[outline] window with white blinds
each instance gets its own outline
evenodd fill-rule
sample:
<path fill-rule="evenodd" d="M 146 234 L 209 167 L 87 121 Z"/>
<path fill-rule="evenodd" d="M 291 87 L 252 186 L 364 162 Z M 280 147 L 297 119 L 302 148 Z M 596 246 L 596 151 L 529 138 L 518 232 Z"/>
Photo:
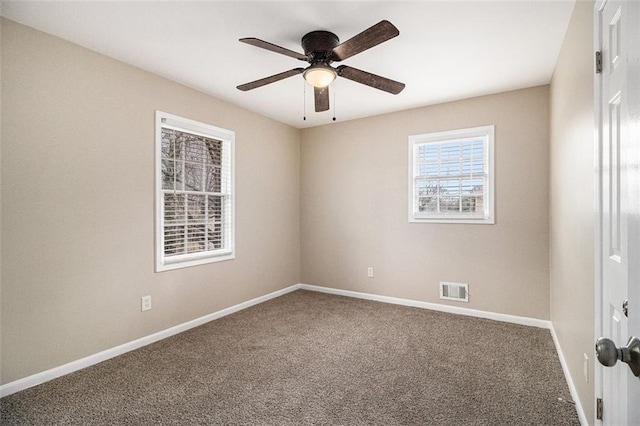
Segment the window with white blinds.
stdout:
<path fill-rule="evenodd" d="M 156 111 L 156 186 L 157 190 L 156 215 L 157 240 L 156 245 L 156 270 L 160 271 L 231 259 L 234 255 L 234 193 L 233 174 L 234 152 L 234 132 L 162 112 Z"/>
<path fill-rule="evenodd" d="M 470 223 L 494 224 L 493 182 L 493 151 L 494 125 L 467 129 L 409 136 L 409 222 Z"/>

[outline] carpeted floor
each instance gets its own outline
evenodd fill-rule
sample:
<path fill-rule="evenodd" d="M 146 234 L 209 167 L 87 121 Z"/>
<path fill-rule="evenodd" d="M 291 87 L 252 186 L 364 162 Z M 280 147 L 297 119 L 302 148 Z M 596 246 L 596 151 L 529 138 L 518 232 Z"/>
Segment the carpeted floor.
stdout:
<path fill-rule="evenodd" d="M 557 401 L 559 397 L 569 399 L 569 392 L 548 330 L 312 292 L 296 291 L 91 367 L 1 399 L 0 421 L 3 425 L 100 424 L 131 424 L 341 425 L 579 425 L 574 405 Z"/>

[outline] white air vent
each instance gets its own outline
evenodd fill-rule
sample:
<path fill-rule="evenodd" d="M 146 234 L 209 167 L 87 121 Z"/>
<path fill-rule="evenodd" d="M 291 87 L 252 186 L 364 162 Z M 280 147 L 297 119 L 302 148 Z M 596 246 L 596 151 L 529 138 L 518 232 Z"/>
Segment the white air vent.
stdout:
<path fill-rule="evenodd" d="M 468 284 L 463 283 L 440 282 L 440 299 L 452 300 L 459 301 L 468 302 Z"/>

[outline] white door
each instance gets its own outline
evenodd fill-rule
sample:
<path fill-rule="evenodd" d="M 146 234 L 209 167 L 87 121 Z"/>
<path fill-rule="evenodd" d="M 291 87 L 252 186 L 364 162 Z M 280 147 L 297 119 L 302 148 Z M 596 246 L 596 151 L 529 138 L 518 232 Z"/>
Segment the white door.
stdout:
<path fill-rule="evenodd" d="M 612 340 L 618 348 L 626 346 L 630 336 L 640 336 L 640 112 L 640 2 L 634 1 L 606 0 L 597 6 L 596 27 L 596 36 L 602 56 L 602 71 L 597 78 L 596 106 L 599 125 L 599 222 L 600 230 L 599 247 L 601 291 L 599 295 L 601 314 L 599 334 Z M 640 425 L 640 379 L 634 375 L 628 365 L 618 361 L 615 366 L 608 368 L 598 365 L 601 389 L 597 389 L 602 396 L 603 405 L 602 422 L 607 425 Z M 628 300 L 628 316 L 622 306 Z M 640 354 L 632 356 L 640 363 Z"/>

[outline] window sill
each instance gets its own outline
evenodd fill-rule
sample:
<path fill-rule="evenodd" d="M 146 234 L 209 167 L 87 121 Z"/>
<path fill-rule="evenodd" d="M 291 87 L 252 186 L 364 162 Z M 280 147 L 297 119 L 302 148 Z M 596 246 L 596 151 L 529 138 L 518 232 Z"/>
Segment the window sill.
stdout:
<path fill-rule="evenodd" d="M 168 261 L 156 263 L 156 272 L 161 272 L 178 269 L 201 265 L 205 264 L 231 260 L 235 258 L 235 252 L 229 252 L 225 254 L 219 254 L 212 256 L 202 257 L 194 259 L 188 260 L 184 260 Z"/>
<path fill-rule="evenodd" d="M 491 225 L 495 224 L 495 220 L 492 218 L 480 218 L 476 219 L 466 218 L 428 218 L 410 217 L 409 220 L 410 223 L 429 223 L 452 224 L 470 224 L 487 225 Z"/>

